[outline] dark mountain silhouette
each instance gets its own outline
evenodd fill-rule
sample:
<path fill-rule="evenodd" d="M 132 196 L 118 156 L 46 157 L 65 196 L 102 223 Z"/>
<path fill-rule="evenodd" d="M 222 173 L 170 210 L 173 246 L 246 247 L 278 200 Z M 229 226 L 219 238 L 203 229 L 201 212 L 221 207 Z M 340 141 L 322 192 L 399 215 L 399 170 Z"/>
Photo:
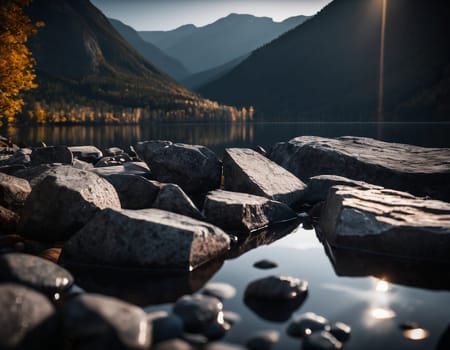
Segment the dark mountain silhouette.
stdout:
<path fill-rule="evenodd" d="M 260 46 L 269 42 L 288 30 L 304 22 L 309 17 L 301 16 L 293 17 L 279 23 L 275 22 L 270 18 L 239 14 L 230 14 L 229 16 L 222 18 L 211 24 L 197 28 L 193 26 L 183 26 L 173 31 L 152 33 L 148 32 L 140 32 L 141 36 L 146 40 L 151 42 L 163 50 L 168 54 L 182 62 L 191 72 L 196 73 L 217 67 L 249 53 Z"/>
<path fill-rule="evenodd" d="M 182 84 L 188 88 L 194 90 L 199 87 L 226 74 L 243 61 L 251 54 L 247 54 L 237 58 L 231 61 L 217 67 L 204 71 L 191 75 L 181 81 Z"/>
<path fill-rule="evenodd" d="M 116 19 L 109 19 L 110 22 L 119 34 L 135 49 L 145 58 L 150 62 L 151 62 L 162 71 L 166 73 L 173 78 L 179 81 L 187 77 L 191 73 L 182 64 L 182 63 L 166 54 L 160 49 L 154 45 L 142 39 L 140 35 L 130 26 L 127 25 Z"/>
<path fill-rule="evenodd" d="M 198 89 L 206 96 L 216 98 L 220 101 L 240 105 L 254 105 L 259 117 L 285 119 L 341 120 L 374 120 L 376 116 L 379 88 L 382 0 L 335 0 L 310 20 L 256 51 L 247 59 L 229 73 Z M 447 37 L 450 32 L 450 14 L 448 1 L 404 0 L 387 1 L 385 43 L 384 85 L 384 106 L 385 118 L 392 120 L 448 120 L 450 111 L 450 42 Z"/>

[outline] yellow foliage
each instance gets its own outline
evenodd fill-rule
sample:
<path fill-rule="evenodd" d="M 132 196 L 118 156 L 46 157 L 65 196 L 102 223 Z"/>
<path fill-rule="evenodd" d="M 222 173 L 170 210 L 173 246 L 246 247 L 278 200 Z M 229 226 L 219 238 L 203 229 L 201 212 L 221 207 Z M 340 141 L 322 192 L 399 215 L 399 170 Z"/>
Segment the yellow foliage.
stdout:
<path fill-rule="evenodd" d="M 0 7 L 0 125 L 5 122 L 10 123 L 14 121 L 16 115 L 21 109 L 23 105 L 23 100 L 20 96 L 21 92 L 37 87 L 33 81 L 35 77 L 34 70 L 35 62 L 30 51 L 25 45 L 29 35 L 33 34 L 43 23 L 32 23 L 29 17 L 24 14 L 23 8 L 29 4 L 29 0 L 2 0 Z"/>

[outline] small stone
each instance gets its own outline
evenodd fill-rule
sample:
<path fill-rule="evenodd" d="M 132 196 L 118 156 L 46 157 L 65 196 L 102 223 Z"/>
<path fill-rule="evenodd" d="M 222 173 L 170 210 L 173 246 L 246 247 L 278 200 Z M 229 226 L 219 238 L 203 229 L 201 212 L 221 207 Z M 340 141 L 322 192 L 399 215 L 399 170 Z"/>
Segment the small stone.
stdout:
<path fill-rule="evenodd" d="M 338 350 L 343 348 L 343 344 L 338 340 L 330 333 L 326 331 L 319 332 L 315 332 L 308 336 L 304 338 L 302 345 L 302 350 Z"/>
<path fill-rule="evenodd" d="M 225 283 L 215 282 L 211 282 L 206 285 L 202 291 L 202 294 L 209 296 L 215 297 L 221 300 L 233 298 L 236 294 L 236 290 L 232 285 Z"/>
<path fill-rule="evenodd" d="M 341 342 L 345 342 L 350 338 L 351 332 L 351 327 L 348 325 L 342 322 L 336 322 L 336 323 L 332 325 L 330 332 L 335 338 Z"/>
<path fill-rule="evenodd" d="M 307 281 L 287 276 L 271 276 L 254 281 L 248 285 L 245 291 L 245 298 L 271 299 L 282 300 L 292 300 L 305 294 L 308 290 L 308 283 Z"/>
<path fill-rule="evenodd" d="M 224 321 L 230 324 L 231 325 L 233 325 L 241 321 L 242 318 L 241 317 L 239 314 L 232 311 L 224 311 L 223 314 Z"/>
<path fill-rule="evenodd" d="M 214 342 L 207 344 L 207 346 L 203 349 L 206 350 L 244 350 L 246 349 L 238 345 L 221 342 Z"/>
<path fill-rule="evenodd" d="M 111 157 L 119 155 L 125 154 L 125 151 L 123 149 L 116 147 L 111 147 L 109 148 L 108 148 L 103 152 L 105 156 L 109 156 Z"/>
<path fill-rule="evenodd" d="M 246 342 L 247 349 L 252 350 L 269 350 L 279 341 L 280 337 L 280 332 L 273 330 L 268 330 L 266 331 L 262 331 L 255 334 Z"/>
<path fill-rule="evenodd" d="M 217 340 L 223 338 L 228 330 L 231 328 L 231 325 L 222 320 L 219 322 L 213 322 L 209 323 L 203 331 L 202 334 L 206 336 L 209 340 Z M 222 316 L 223 318 L 223 313 Z"/>
<path fill-rule="evenodd" d="M 255 268 L 262 269 L 270 269 L 278 267 L 277 263 L 274 262 L 269 260 L 264 259 L 254 263 L 253 265 Z"/>
<path fill-rule="evenodd" d="M 152 320 L 153 328 L 153 342 L 156 343 L 180 337 L 183 333 L 183 325 L 184 327 L 183 321 L 178 315 L 174 314 L 170 314 L 163 317 L 158 317 Z"/>
<path fill-rule="evenodd" d="M 97 147 L 93 146 L 73 146 L 69 147 L 69 149 L 73 154 L 74 157 L 83 161 L 94 164 L 101 158 L 102 158 L 103 154 Z"/>
<path fill-rule="evenodd" d="M 182 297 L 174 304 L 173 311 L 176 314 L 183 320 L 184 328 L 187 332 L 201 333 L 212 323 L 219 322 L 219 317 L 223 316 L 222 312 L 223 308 L 223 305 L 219 299 L 213 297 L 196 294 L 192 296 L 187 295 Z"/>
<path fill-rule="evenodd" d="M 169 340 L 158 343 L 152 347 L 152 350 L 194 350 L 194 348 L 187 342 L 183 340 L 179 339 L 172 339 L 174 340 Z"/>
<path fill-rule="evenodd" d="M 54 263 L 36 256 L 20 253 L 8 253 L 0 255 L 0 281 L 18 283 L 37 290 L 51 296 L 55 293 L 62 293 L 66 291 L 70 288 L 74 281 L 73 277 L 70 272 Z"/>
<path fill-rule="evenodd" d="M 308 312 L 293 318 L 295 319 L 288 325 L 287 331 L 288 335 L 295 337 L 303 337 L 308 336 L 315 332 L 321 331 L 325 331 L 329 332 L 331 328 L 329 321 L 325 318 L 312 312 Z"/>

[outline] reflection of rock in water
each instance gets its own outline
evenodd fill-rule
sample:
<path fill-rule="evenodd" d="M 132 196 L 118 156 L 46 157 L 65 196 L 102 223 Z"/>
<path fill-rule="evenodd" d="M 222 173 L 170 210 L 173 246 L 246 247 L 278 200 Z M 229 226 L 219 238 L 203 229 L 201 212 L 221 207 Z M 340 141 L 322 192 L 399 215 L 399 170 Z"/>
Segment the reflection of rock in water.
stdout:
<path fill-rule="evenodd" d="M 432 289 L 450 289 L 450 264 L 440 263 L 434 263 L 425 261 L 406 259 L 385 255 L 380 255 L 371 253 L 357 252 L 351 249 L 333 248 L 325 241 L 323 241 L 325 252 L 333 266 L 335 271 L 338 276 L 350 276 L 354 277 L 361 276 L 373 276 L 394 283 L 408 286 Z"/>
<path fill-rule="evenodd" d="M 89 292 L 105 294 L 116 297 L 141 306 L 145 306 L 173 302 L 183 295 L 194 293 L 204 286 L 211 277 L 220 269 L 223 264 L 223 259 L 216 259 L 200 267 L 189 273 L 155 273 L 133 272 L 110 269 L 106 270 L 97 269 L 95 270 L 84 269 L 73 272 L 76 277 L 77 284 L 82 288 Z"/>

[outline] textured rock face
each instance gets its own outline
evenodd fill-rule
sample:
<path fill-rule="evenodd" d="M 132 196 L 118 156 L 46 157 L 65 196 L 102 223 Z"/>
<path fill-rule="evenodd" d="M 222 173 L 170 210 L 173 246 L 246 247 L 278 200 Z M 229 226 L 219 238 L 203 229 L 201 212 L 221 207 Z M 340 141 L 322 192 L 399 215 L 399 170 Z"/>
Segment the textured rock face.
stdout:
<path fill-rule="evenodd" d="M 103 157 L 103 154 L 97 147 L 93 146 L 72 146 L 67 148 L 72 152 L 74 158 L 94 164 Z"/>
<path fill-rule="evenodd" d="M 319 226 L 322 233 L 333 246 L 342 246 L 382 253 L 426 259 L 450 260 L 448 253 L 450 245 L 450 203 L 414 197 L 408 193 L 378 188 L 364 189 L 341 186 L 336 186 L 330 190 L 320 218 Z"/>
<path fill-rule="evenodd" d="M 91 171 L 101 176 L 118 175 L 139 175 L 147 178 L 150 174 L 150 168 L 143 162 L 128 162 L 121 165 L 102 167 L 91 169 Z"/>
<path fill-rule="evenodd" d="M 295 219 L 297 217 L 296 213 L 285 204 L 263 197 L 242 193 L 218 190 L 210 192 L 206 197 L 204 204 L 203 212 L 209 221 L 220 227 L 228 230 L 251 231 L 272 224 Z"/>
<path fill-rule="evenodd" d="M 0 349 L 30 350 L 49 349 L 57 349 L 58 342 L 58 325 L 54 308 L 47 297 L 31 289 L 15 284 L 10 283 L 0 284 L 0 308 L 2 311 L 0 314 Z"/>
<path fill-rule="evenodd" d="M 353 137 L 343 137 L 335 139 L 307 136 L 292 139 L 286 143 L 280 143 L 274 146 L 268 157 L 290 171 L 304 181 L 313 176 L 328 174 L 341 176 L 407 192 L 422 196 L 426 195 L 435 198 L 450 201 L 450 149 L 441 149 L 425 148 L 416 146 L 383 142 L 367 138 Z"/>
<path fill-rule="evenodd" d="M 55 293 L 60 293 L 65 291 L 70 288 L 73 283 L 73 277 L 68 271 L 54 263 L 32 255 L 17 253 L 0 254 L 0 281 L 18 283 L 29 287 L 51 296 Z"/>
<path fill-rule="evenodd" d="M 71 152 L 68 147 L 64 146 L 51 146 L 49 147 L 42 147 L 36 148 L 32 151 L 31 156 L 31 164 L 36 165 L 54 163 L 68 164 L 72 164 L 73 160 L 73 156 Z"/>
<path fill-rule="evenodd" d="M 0 205 L 13 210 L 20 208 L 24 205 L 25 201 L 31 192 L 31 187 L 27 180 L 12 176 L 0 173 Z"/>
<path fill-rule="evenodd" d="M 152 174 L 156 180 L 168 183 L 174 183 L 178 185 L 189 194 L 194 193 L 204 193 L 208 191 L 219 187 L 220 183 L 222 168 L 221 163 L 216 154 L 206 147 L 197 145 L 175 144 L 169 141 L 148 141 L 144 142 L 139 142 L 135 147 L 137 153 L 147 164 L 152 170 Z"/>
<path fill-rule="evenodd" d="M 155 208 L 172 212 L 187 216 L 200 220 L 204 220 L 205 218 L 193 202 L 179 186 L 174 184 L 164 184 L 161 188 L 155 201 L 153 206 Z"/>
<path fill-rule="evenodd" d="M 250 149 L 229 148 L 225 150 L 223 159 L 224 165 L 225 190 L 248 193 L 269 198 L 286 204 L 290 206 L 298 202 L 305 188 L 305 184 L 288 171 L 257 152 Z"/>
<path fill-rule="evenodd" d="M 152 334 L 151 325 L 147 320 L 147 317 L 143 310 L 135 306 L 111 297 L 93 294 L 82 294 L 72 299 L 65 304 L 62 311 L 63 330 L 67 338 L 72 340 L 79 345 L 77 349 L 116 349 L 145 350 L 150 348 Z"/>
<path fill-rule="evenodd" d="M 60 166 L 52 169 L 43 180 L 35 186 L 24 207 L 21 218 L 21 224 L 25 236 L 36 240 L 49 241 L 58 241 L 65 240 L 86 224 L 93 215 L 100 209 L 108 207 L 120 209 L 120 202 L 118 196 L 113 186 L 105 180 L 93 173 L 76 169 L 69 166 Z"/>
<path fill-rule="evenodd" d="M 227 251 L 230 243 L 229 236 L 217 227 L 188 217 L 156 209 L 132 210 L 120 210 L 105 209 L 95 215 L 89 223 L 85 226 L 64 245 L 60 260 L 64 264 L 74 264 L 79 263 L 112 266 L 124 268 L 151 269 L 160 268 L 181 270 L 188 271 Z"/>

